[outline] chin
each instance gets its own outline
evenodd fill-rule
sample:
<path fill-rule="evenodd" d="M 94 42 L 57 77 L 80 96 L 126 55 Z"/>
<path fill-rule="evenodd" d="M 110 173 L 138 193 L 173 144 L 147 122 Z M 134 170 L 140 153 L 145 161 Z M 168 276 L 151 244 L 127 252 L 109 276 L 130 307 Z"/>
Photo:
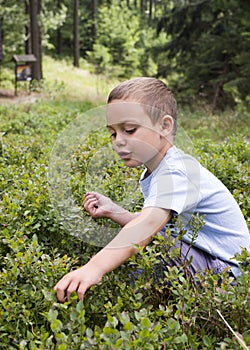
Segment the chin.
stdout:
<path fill-rule="evenodd" d="M 127 160 L 127 161 L 125 160 L 124 162 L 126 166 L 128 166 L 130 168 L 134 168 L 139 166 L 142 165 L 142 162 L 131 160 Z"/>

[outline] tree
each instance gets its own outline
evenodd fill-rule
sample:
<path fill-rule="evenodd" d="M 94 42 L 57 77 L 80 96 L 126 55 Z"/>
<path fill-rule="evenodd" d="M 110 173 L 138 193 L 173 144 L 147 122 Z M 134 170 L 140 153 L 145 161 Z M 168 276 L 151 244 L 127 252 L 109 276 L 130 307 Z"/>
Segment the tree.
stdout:
<path fill-rule="evenodd" d="M 160 52 L 165 51 L 165 62 L 171 62 L 171 65 L 161 64 L 159 71 L 159 75 L 166 76 L 172 72 L 179 73 L 176 87 L 180 92 L 189 91 L 190 94 L 198 94 L 206 97 L 211 104 L 213 109 L 224 104 L 234 103 L 236 94 L 244 100 L 249 95 L 250 83 L 250 38 L 249 34 L 250 26 L 249 16 L 250 10 L 250 3 L 245 1 L 240 1 L 230 0 L 226 2 L 219 0 L 200 0 L 198 1 L 184 0 L 182 1 L 175 1 L 172 9 L 165 13 L 161 18 L 158 24 L 158 31 L 164 30 L 171 36 L 171 40 L 156 50 L 156 60 L 159 56 Z"/>
<path fill-rule="evenodd" d="M 31 48 L 31 44 L 30 27 L 30 20 L 28 20 L 26 24 L 25 22 L 25 46 L 24 51 L 25 49 L 25 54 L 31 54 L 32 49 Z M 25 17 L 26 15 L 29 19 L 30 17 L 30 12 L 29 1 L 25 1 L 24 3 L 25 9 Z"/>
<path fill-rule="evenodd" d="M 80 55 L 79 46 L 79 0 L 74 0 L 74 26 L 73 30 L 74 36 L 74 65 L 75 67 L 79 67 L 79 59 Z"/>
<path fill-rule="evenodd" d="M 92 35 L 94 41 L 96 38 L 96 25 L 97 9 L 97 0 L 93 0 L 91 1 L 92 5 Z"/>
<path fill-rule="evenodd" d="M 2 26 L 3 20 L 4 19 L 0 18 L 0 63 L 3 59 L 3 54 L 2 39 Z"/>
<path fill-rule="evenodd" d="M 58 55 L 61 55 L 62 53 L 62 36 L 61 27 L 60 25 L 57 29 L 57 40 L 56 51 Z M 57 5 L 59 13 L 62 10 L 63 0 L 57 0 Z"/>
<path fill-rule="evenodd" d="M 2 43 L 4 54 L 4 60 L 5 64 L 9 64 L 12 60 L 13 55 L 20 52 L 22 53 L 24 49 L 24 41 L 23 39 L 24 35 L 23 31 L 27 22 L 27 17 L 23 8 L 17 1 L 11 0 L 8 1 L 0 0 L 0 15 L 1 21 L 2 39 Z"/>
<path fill-rule="evenodd" d="M 31 50 L 32 54 L 34 54 L 36 58 L 36 62 L 34 63 L 33 64 L 32 75 L 33 79 L 39 80 L 43 78 L 42 69 L 42 50 L 41 33 L 41 29 L 39 21 L 39 17 L 41 10 L 41 0 L 31 0 L 29 2 L 30 20 L 30 24 L 31 46 Z"/>
<path fill-rule="evenodd" d="M 146 74 L 152 74 L 156 73 L 154 64 L 151 60 L 150 50 L 147 49 L 153 42 L 151 27 L 146 30 L 142 30 L 140 16 L 138 16 L 138 10 L 128 8 L 126 4 L 122 2 L 111 1 L 109 5 L 105 4 L 98 6 L 97 29 L 96 40 L 93 46 L 93 50 L 89 52 L 88 59 L 95 65 L 97 73 L 110 73 L 114 76 L 125 78 L 142 74 L 142 70 Z"/>

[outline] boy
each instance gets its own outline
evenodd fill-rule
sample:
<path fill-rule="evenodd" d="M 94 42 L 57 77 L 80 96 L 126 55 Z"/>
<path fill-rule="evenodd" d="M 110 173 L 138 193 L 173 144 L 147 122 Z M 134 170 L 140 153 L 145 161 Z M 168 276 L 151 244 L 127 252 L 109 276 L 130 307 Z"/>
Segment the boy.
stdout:
<path fill-rule="evenodd" d="M 108 273 L 123 263 L 138 251 L 134 245 L 144 246 L 148 244 L 154 235 L 160 231 L 164 232 L 174 217 L 179 216 L 188 232 L 182 237 L 181 250 L 181 257 L 192 256 L 190 271 L 191 275 L 210 268 L 216 274 L 227 268 L 235 278 L 239 275 L 238 262 L 232 258 L 244 248 L 250 251 L 250 237 L 247 226 L 239 207 L 229 192 L 220 181 L 193 158 L 178 150 L 173 144 L 176 131 L 176 103 L 175 98 L 164 83 L 154 78 L 136 78 L 122 83 L 112 90 L 108 98 L 107 111 L 107 127 L 111 134 L 113 148 L 128 167 L 134 167 L 144 164 L 146 168 L 141 177 L 140 184 L 144 199 L 144 206 L 140 213 L 130 213 L 99 193 L 91 192 L 85 195 L 84 206 L 93 218 L 106 217 L 121 225 L 122 229 L 112 241 L 89 260 L 87 264 L 65 275 L 54 287 L 59 301 L 65 301 L 65 294 L 68 300 L 72 291 L 77 291 L 79 299 L 83 299 L 86 291 L 89 287 L 100 282 L 104 274 Z M 192 239 L 188 233 L 190 219 L 195 212 L 204 215 L 205 224 L 200 230 L 198 236 L 191 245 Z"/>

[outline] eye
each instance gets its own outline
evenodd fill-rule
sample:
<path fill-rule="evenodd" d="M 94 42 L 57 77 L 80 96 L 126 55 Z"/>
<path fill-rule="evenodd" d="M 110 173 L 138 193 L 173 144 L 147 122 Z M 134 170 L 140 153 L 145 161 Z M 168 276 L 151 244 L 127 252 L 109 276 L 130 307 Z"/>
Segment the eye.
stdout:
<path fill-rule="evenodd" d="M 138 129 L 134 128 L 129 128 L 131 129 L 126 129 L 125 132 L 129 134 L 132 134 Z"/>
<path fill-rule="evenodd" d="M 112 135 L 110 135 L 112 139 L 116 137 L 116 133 L 114 132 L 112 133 L 110 134 Z"/>

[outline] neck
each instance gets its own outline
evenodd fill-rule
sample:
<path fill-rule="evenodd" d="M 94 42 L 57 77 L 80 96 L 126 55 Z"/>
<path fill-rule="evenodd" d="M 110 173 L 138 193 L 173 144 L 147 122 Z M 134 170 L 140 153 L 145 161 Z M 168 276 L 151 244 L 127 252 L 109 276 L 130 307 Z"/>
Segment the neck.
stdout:
<path fill-rule="evenodd" d="M 167 152 L 173 145 L 172 143 L 168 142 L 166 144 L 158 154 L 157 156 L 150 160 L 145 165 L 147 169 L 147 174 L 149 174 L 153 172 L 158 166 L 162 160 L 165 156 Z"/>

